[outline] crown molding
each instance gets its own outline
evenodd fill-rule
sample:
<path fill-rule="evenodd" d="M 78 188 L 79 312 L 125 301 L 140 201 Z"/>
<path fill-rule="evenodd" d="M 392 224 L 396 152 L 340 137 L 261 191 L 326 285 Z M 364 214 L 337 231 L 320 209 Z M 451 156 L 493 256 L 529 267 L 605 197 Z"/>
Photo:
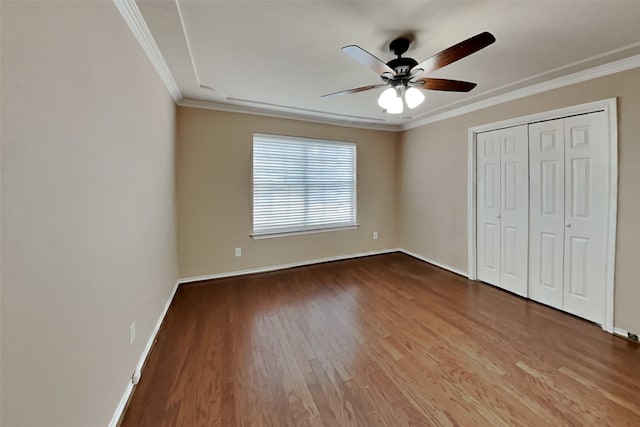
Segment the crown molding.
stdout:
<path fill-rule="evenodd" d="M 529 96 L 593 79 L 640 67 L 640 55 L 636 55 L 627 58 L 581 71 L 540 83 L 506 93 L 434 115 L 400 126 L 400 130 L 403 131 L 451 118 L 482 109 Z"/>
<path fill-rule="evenodd" d="M 605 64 L 516 90 L 427 117 L 408 123 L 400 125 L 356 122 L 346 120 L 348 116 L 341 121 L 335 117 L 330 117 L 327 113 L 325 117 L 313 116 L 304 112 L 296 112 L 296 108 L 288 107 L 288 111 L 276 111 L 272 109 L 253 107 L 241 105 L 188 99 L 184 99 L 178 102 L 179 106 L 258 115 L 349 127 L 399 132 L 419 127 L 518 99 L 574 84 L 640 67 L 640 55 L 635 55 L 624 59 Z"/>
<path fill-rule="evenodd" d="M 186 99 L 182 99 L 176 102 L 180 107 L 186 107 L 228 112 L 254 115 L 278 118 L 330 125 L 364 129 L 397 132 L 401 130 L 400 125 L 377 123 L 370 123 L 354 121 L 350 116 L 346 116 L 328 113 L 323 113 L 305 114 L 303 110 L 291 107 L 287 107 L 288 111 L 282 111 L 271 109 L 248 106 L 230 103 L 218 103 L 204 100 Z M 303 111 L 302 113 L 296 111 Z"/>
<path fill-rule="evenodd" d="M 175 4 L 181 28 L 186 45 L 191 65 L 198 87 L 203 87 L 199 75 L 196 65 L 191 44 L 186 28 L 179 0 L 175 0 Z"/>
<path fill-rule="evenodd" d="M 180 101 L 183 97 L 179 88 L 165 60 L 152 35 L 137 5 L 134 0 L 113 0 L 116 7 L 129 27 L 139 44 L 151 62 L 172 97 L 176 102 Z"/>
<path fill-rule="evenodd" d="M 231 102 L 224 103 L 202 100 L 184 99 L 180 90 L 135 1 L 136 0 L 112 0 L 153 65 L 174 100 L 179 106 L 287 119 L 355 128 L 399 132 L 415 128 L 507 102 L 589 80 L 640 67 L 640 54 L 529 86 L 439 113 L 430 115 L 404 124 L 379 123 L 372 119 L 368 122 L 362 118 L 326 112 L 307 110 L 293 107 L 267 104 L 249 105 L 252 101 L 227 99 Z M 193 70 L 198 74 L 190 51 Z M 180 22 L 184 31 L 184 23 Z"/>

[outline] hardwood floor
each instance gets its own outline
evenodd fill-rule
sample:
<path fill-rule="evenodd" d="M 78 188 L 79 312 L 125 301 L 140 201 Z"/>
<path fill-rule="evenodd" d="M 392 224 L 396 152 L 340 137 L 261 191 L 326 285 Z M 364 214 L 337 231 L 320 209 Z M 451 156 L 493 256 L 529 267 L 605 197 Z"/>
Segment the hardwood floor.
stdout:
<path fill-rule="evenodd" d="M 640 426 L 640 346 L 602 331 L 598 326 L 486 285 L 476 283 L 399 253 L 395 253 L 255 275 L 180 286 L 121 424 L 122 426 L 432 426 Z"/>

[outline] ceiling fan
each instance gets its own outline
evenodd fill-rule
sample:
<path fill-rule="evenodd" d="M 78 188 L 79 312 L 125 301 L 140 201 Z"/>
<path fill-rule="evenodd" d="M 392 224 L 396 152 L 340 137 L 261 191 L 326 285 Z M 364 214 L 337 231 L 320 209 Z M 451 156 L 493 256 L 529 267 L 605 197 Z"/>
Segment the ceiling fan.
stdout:
<path fill-rule="evenodd" d="M 388 114 L 399 114 L 403 112 L 403 98 L 410 110 L 424 102 L 425 96 L 419 89 L 459 92 L 468 92 L 475 87 L 476 83 L 454 80 L 434 78 L 415 78 L 421 73 L 434 71 L 474 53 L 486 47 L 495 42 L 495 38 L 490 32 L 483 32 L 441 51 L 419 64 L 415 59 L 401 56 L 409 49 L 411 39 L 404 37 L 396 38 L 390 43 L 389 48 L 397 57 L 385 63 L 370 53 L 356 45 L 350 45 L 342 48 L 343 52 L 362 65 L 379 74 L 384 83 L 364 86 L 323 95 L 323 98 L 339 95 L 362 92 L 380 87 L 391 86 L 379 96 L 378 103 Z"/>

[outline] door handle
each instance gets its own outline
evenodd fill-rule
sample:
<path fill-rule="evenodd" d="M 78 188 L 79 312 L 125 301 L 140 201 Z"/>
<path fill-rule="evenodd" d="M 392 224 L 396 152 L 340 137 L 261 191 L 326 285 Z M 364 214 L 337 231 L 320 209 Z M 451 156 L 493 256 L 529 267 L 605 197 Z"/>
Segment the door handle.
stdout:
<path fill-rule="evenodd" d="M 501 218 L 501 216 L 499 213 L 496 218 L 499 219 Z"/>
<path fill-rule="evenodd" d="M 571 223 L 566 223 L 565 226 L 566 228 L 570 228 L 571 227 Z"/>

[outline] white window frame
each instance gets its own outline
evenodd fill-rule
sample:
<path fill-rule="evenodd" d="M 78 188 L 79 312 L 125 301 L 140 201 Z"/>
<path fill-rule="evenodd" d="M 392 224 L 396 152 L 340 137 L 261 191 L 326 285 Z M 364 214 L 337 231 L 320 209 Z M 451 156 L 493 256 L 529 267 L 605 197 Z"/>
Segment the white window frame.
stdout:
<path fill-rule="evenodd" d="M 250 236 L 255 240 L 282 237 L 309 234 L 347 230 L 355 229 L 359 227 L 358 218 L 357 175 L 357 144 L 353 142 L 321 139 L 302 137 L 287 136 L 274 134 L 254 133 L 252 137 L 251 182 L 251 219 L 252 231 Z M 270 139 L 276 139 L 280 141 L 304 142 L 325 144 L 344 145 L 352 147 L 354 151 L 353 166 L 353 204 L 354 218 L 353 222 L 342 225 L 330 224 L 325 226 L 321 225 L 290 227 L 256 232 L 254 228 L 254 181 L 253 172 L 254 168 L 253 145 L 256 137 Z"/>

